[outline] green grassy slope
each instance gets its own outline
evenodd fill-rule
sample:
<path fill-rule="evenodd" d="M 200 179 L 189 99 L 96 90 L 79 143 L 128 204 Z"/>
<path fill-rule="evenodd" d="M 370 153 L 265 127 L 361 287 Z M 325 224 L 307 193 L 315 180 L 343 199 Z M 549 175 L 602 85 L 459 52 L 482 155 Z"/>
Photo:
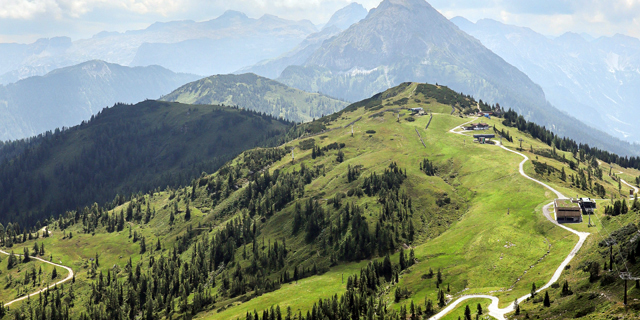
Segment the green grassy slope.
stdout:
<path fill-rule="evenodd" d="M 309 93 L 293 88 L 272 80 L 252 74 L 243 74 L 239 75 L 216 75 L 189 83 L 164 96 L 161 100 L 193 104 L 213 104 L 236 105 L 242 108 L 268 114 L 297 122 L 306 122 L 340 110 L 345 107 L 348 103 L 315 93 Z"/>
<path fill-rule="evenodd" d="M 96 299 L 90 286 L 100 282 L 99 272 L 115 277 L 125 290 L 140 293 L 140 286 L 130 290 L 131 283 L 155 283 L 148 288 L 160 291 L 150 299 L 133 303 L 143 316 L 151 304 L 151 318 L 244 319 L 247 312 L 262 312 L 278 305 L 284 316 L 288 307 L 294 314 L 311 312 L 319 300 L 363 291 L 350 288 L 351 276 L 367 274 L 361 272 L 372 260 L 381 262 L 388 250 L 394 270 L 391 279 L 380 278 L 375 290 L 364 292 L 366 305 L 385 306 L 386 318 L 400 315 L 411 302 L 425 311 L 425 300 L 437 304 L 440 288 L 449 300 L 471 292 L 499 296 L 502 306 L 529 292 L 532 284 L 543 285 L 574 246 L 578 238 L 546 221 L 540 209 L 555 196 L 539 185 L 520 176 L 517 167 L 523 158 L 494 146 L 474 143 L 470 137 L 453 134 L 448 130 L 475 119 L 459 115 L 460 111 L 475 103 L 470 97 L 444 98 L 448 88 L 414 84 L 404 84 L 329 116 L 293 129 L 308 135 L 273 149 L 257 149 L 244 152 L 212 175 L 203 175 L 187 187 L 154 192 L 106 210 L 94 206 L 49 222 L 54 234 L 42 240 L 53 259 L 78 270 L 70 314 L 77 316 L 97 306 L 108 312 L 111 298 Z M 483 119 L 498 130 L 509 131 L 514 142 L 503 141 L 508 148 L 519 149 L 518 137 L 523 139 L 523 153 L 547 167 L 541 171 L 528 162 L 524 171 L 569 195 L 598 196 L 590 186 L 583 190 L 568 177 L 594 169 L 589 161 L 580 161 L 573 170 L 562 158 L 575 160 L 572 154 L 556 151 L 528 135 L 502 124 L 502 118 Z M 610 314 L 620 314 L 618 293 L 610 288 L 592 288 L 584 285 L 586 274 L 575 264 L 586 259 L 602 259 L 603 248 L 598 249 L 595 231 L 619 223 L 637 222 L 637 212 L 614 218 L 604 218 L 600 211 L 597 230 L 581 224 L 572 227 L 594 233 L 564 276 L 571 281 L 571 288 L 605 293 L 609 299 L 589 301 L 610 307 Z M 379 193 L 367 195 L 367 185 L 374 173 L 378 178 L 391 176 L 402 181 L 394 187 L 393 179 L 386 180 Z M 474 314 L 478 303 L 486 310 L 488 300 L 469 300 L 445 318 L 457 319 L 468 304 Z M 618 193 L 617 184 L 604 173 L 602 180 L 594 175 L 591 182 L 604 185 L 606 195 Z M 523 313 L 550 315 L 550 311 L 533 302 L 522 302 Z M 411 117 L 405 108 L 416 106 L 434 111 L 432 121 L 429 115 Z M 400 267 L 400 247 L 407 256 L 412 252 L 416 258 L 404 268 Z M 427 158 L 436 168 L 435 175 L 427 175 L 419 166 Z M 180 279 L 180 290 L 171 285 L 163 295 L 163 284 L 170 279 Z M 201 284 L 214 300 L 201 305 Z M 640 292 L 631 292 L 632 309 L 636 307 Z M 22 246 L 33 246 L 32 240 L 13 245 L 18 253 Z M 120 229 L 115 227 L 120 215 L 128 216 Z M 556 287 L 551 289 L 555 307 L 559 304 Z M 442 284 L 428 274 L 442 272 Z M 90 258 L 99 255 L 101 264 L 95 267 Z M 178 273 L 170 277 L 158 270 L 174 270 Z M 636 170 L 623 169 L 628 176 L 638 176 Z M 363 228 L 367 231 L 372 242 L 361 236 Z M 139 253 L 143 237 L 147 250 Z M 396 292 L 405 291 L 409 293 L 396 299 Z M 291 279 L 298 269 L 300 280 Z M 563 167 L 567 178 L 560 178 Z"/>
<path fill-rule="evenodd" d="M 119 105 L 105 109 L 91 120 L 78 126 L 39 137 L 33 145 L 12 160 L 0 163 L 0 220 L 18 222 L 41 220 L 81 206 L 113 200 L 117 194 L 126 195 L 169 185 L 187 184 L 203 172 L 213 172 L 240 152 L 253 147 L 279 144 L 281 137 L 293 124 L 253 112 L 219 106 L 191 105 L 148 100 L 134 105 Z"/>

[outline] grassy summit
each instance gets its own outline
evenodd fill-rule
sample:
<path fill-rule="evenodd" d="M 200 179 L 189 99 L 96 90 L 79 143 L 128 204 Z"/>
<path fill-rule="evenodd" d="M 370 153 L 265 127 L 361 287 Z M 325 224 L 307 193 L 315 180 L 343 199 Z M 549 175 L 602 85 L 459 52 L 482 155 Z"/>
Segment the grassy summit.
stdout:
<path fill-rule="evenodd" d="M 422 319 L 442 308 L 437 304 L 465 294 L 480 293 L 499 297 L 502 306 L 546 283 L 573 247 L 577 237 L 545 220 L 540 209 L 556 196 L 518 173 L 521 157 L 490 144 L 477 144 L 471 137 L 450 133 L 452 129 L 475 119 L 463 114 L 481 105 L 470 97 L 459 95 L 441 86 L 407 83 L 350 106 L 340 112 L 291 129 L 290 136 L 304 135 L 275 148 L 247 150 L 212 175 L 202 175 L 186 187 L 135 195 L 130 201 L 106 207 L 93 206 L 47 221 L 54 233 L 41 241 L 56 260 L 77 270 L 74 298 L 66 305 L 73 316 L 84 314 L 93 319 L 109 319 L 120 313 L 155 318 L 242 319 L 269 314 L 294 315 L 330 314 L 337 319 L 375 315 L 396 320 L 420 306 Z M 512 127 L 504 118 L 482 119 L 502 135 L 505 147 L 519 150 L 532 159 L 523 166 L 526 173 L 569 195 L 599 197 L 597 193 L 619 194 L 618 186 L 589 156 L 558 150 Z M 637 213 L 606 218 L 599 208 L 596 229 L 583 224 L 571 226 L 594 233 L 574 262 L 604 261 L 595 232 L 617 229 L 618 222 L 637 223 Z M 598 302 L 598 309 L 614 316 L 621 293 L 606 287 L 591 287 L 588 271 L 573 263 L 560 280 L 569 280 L 574 292 L 604 291 L 611 301 L 583 302 L 586 306 Z M 522 302 L 522 314 L 545 314 L 540 301 Z M 575 304 L 578 295 L 556 298 L 559 288 L 550 288 L 555 307 L 564 301 Z M 33 239 L 13 244 L 15 252 L 33 246 Z M 422 107 L 429 115 L 410 115 L 406 108 Z M 488 300 L 469 300 L 474 314 L 478 303 L 486 310 Z M 455 319 L 464 313 L 464 303 L 446 318 Z M 640 175 L 636 169 L 620 169 L 630 176 Z M 632 291 L 630 301 L 640 298 L 638 291 Z M 90 260 L 98 255 L 99 265 Z"/>
<path fill-rule="evenodd" d="M 245 109 L 263 113 L 293 121 L 306 122 L 340 110 L 346 106 L 346 102 L 333 99 L 318 93 L 309 93 L 289 87 L 273 80 L 252 74 L 242 74 L 240 75 L 216 75 L 189 83 L 164 96 L 161 100 L 193 104 L 213 104 L 236 105 Z"/>

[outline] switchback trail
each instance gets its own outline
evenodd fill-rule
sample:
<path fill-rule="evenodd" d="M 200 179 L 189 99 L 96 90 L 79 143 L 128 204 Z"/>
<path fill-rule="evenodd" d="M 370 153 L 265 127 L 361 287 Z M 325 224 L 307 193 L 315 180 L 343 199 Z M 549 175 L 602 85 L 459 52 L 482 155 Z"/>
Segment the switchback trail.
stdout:
<path fill-rule="evenodd" d="M 72 279 L 74 275 L 74 271 L 69 267 L 51 262 L 38 257 L 30 256 L 30 258 L 58 267 L 65 269 L 68 271 L 67 277 L 55 283 L 54 286 L 59 285 L 68 281 Z M 3 305 L 6 307 L 14 303 L 28 298 L 29 297 L 36 295 L 48 290 L 51 287 L 47 287 L 13 300 L 6 303 Z M 11 255 L 4 250 L 0 250 L 0 253 L 7 255 Z M 14 255 L 18 257 L 22 257 L 24 255 L 16 254 Z"/>
<path fill-rule="evenodd" d="M 499 298 L 488 295 L 467 295 L 459 298 L 453 302 L 449 303 L 446 308 L 430 318 L 430 320 L 437 320 L 442 318 L 452 311 L 460 304 L 469 299 L 481 298 L 490 299 L 491 303 L 488 308 L 489 315 L 499 320 L 506 320 L 505 315 L 515 311 L 515 304 L 513 302 L 504 308 L 499 308 Z M 577 235 L 579 240 L 570 253 L 556 270 L 550 280 L 543 286 L 536 291 L 536 293 L 540 292 L 550 287 L 553 283 L 557 282 L 564 269 L 579 251 L 589 235 L 589 233 L 579 232 L 563 225 L 559 224 L 551 215 L 551 210 L 552 202 L 543 207 L 543 214 L 553 224 Z M 517 154 L 524 158 L 519 165 L 519 173 L 524 177 L 541 185 L 556 194 L 557 198 L 567 198 L 559 192 L 548 185 L 527 175 L 524 171 L 524 165 L 529 159 L 526 155 L 509 149 L 500 144 L 501 148 L 509 152 Z M 464 125 L 464 124 L 450 130 L 451 133 L 466 135 L 462 132 L 456 130 Z M 519 298 L 518 301 L 524 300 L 530 297 L 531 293 Z"/>

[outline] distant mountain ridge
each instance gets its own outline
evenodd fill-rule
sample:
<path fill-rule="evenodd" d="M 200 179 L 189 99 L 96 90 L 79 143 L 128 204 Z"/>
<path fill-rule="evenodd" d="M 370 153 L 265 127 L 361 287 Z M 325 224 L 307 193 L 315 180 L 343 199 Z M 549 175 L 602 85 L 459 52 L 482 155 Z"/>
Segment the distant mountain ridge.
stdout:
<path fill-rule="evenodd" d="M 551 39 L 528 28 L 507 25 L 490 19 L 482 19 L 475 23 L 457 16 L 451 20 L 463 30 L 481 41 L 484 45 L 521 70 L 544 89 L 546 96 L 553 105 L 586 123 L 617 137 L 631 141 L 640 142 L 640 128 L 632 121 L 627 120 L 629 116 L 640 112 L 640 39 L 617 34 L 611 37 L 603 37 L 590 41 L 575 33 L 567 33 L 559 37 Z"/>
<path fill-rule="evenodd" d="M 413 81 L 444 84 L 458 92 L 466 92 L 491 104 L 498 103 L 507 108 L 511 108 L 531 120 L 553 129 L 558 135 L 571 137 L 594 146 L 622 154 L 638 155 L 640 147 L 634 147 L 585 126 L 568 115 L 564 114 L 548 103 L 541 87 L 536 84 L 525 74 L 482 45 L 478 40 L 465 33 L 423 0 L 384 0 L 378 7 L 371 10 L 365 19 L 322 44 L 302 65 L 287 67 L 277 80 L 285 84 L 310 92 L 319 92 L 350 101 L 356 101 L 401 83 Z"/>
<path fill-rule="evenodd" d="M 242 108 L 259 112 L 297 122 L 304 122 L 330 114 L 343 109 L 348 103 L 330 98 L 316 93 L 309 93 L 289 87 L 276 81 L 252 74 L 243 74 L 239 75 L 216 75 L 189 83 L 164 96 L 161 100 L 193 104 L 236 105 Z"/>
<path fill-rule="evenodd" d="M 332 16 L 327 24 L 323 27 L 321 31 L 310 35 L 306 38 L 293 49 L 277 57 L 262 61 L 254 65 L 240 69 L 235 73 L 253 73 L 273 79 L 277 78 L 289 65 L 301 65 L 321 46 L 323 42 L 333 37 L 349 27 L 365 18 L 368 12 L 362 5 L 355 3 L 351 4 L 339 10 Z"/>
<path fill-rule="evenodd" d="M 55 70 L 44 76 L 35 76 L 4 86 L 0 86 L 0 140 L 14 140 L 28 137 L 65 126 L 70 127 L 80 123 L 104 108 L 118 102 L 133 103 L 148 99 L 155 99 L 183 84 L 199 78 L 195 75 L 175 73 L 158 66 L 130 68 L 95 60 L 69 67 Z"/>
<path fill-rule="evenodd" d="M 91 38 L 74 41 L 67 37 L 41 39 L 31 44 L 0 44 L 0 84 L 5 84 L 35 75 L 43 75 L 55 69 L 75 65 L 89 60 L 96 59 L 127 66 L 138 66 L 159 65 L 176 72 L 183 72 L 204 75 L 230 73 L 242 67 L 254 64 L 262 60 L 275 57 L 292 49 L 309 35 L 319 30 L 308 20 L 296 21 L 285 20 L 272 15 L 265 15 L 257 19 L 249 18 L 243 13 L 235 11 L 228 11 L 214 19 L 200 22 L 188 21 L 157 22 L 142 30 L 132 30 L 121 33 L 117 32 L 101 32 Z"/>

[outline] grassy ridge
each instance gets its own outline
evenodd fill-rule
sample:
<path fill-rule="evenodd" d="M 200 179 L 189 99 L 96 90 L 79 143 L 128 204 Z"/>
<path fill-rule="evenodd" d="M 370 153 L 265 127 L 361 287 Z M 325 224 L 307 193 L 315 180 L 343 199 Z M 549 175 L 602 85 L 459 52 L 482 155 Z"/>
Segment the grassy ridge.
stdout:
<path fill-rule="evenodd" d="M 503 306 L 529 291 L 533 282 L 539 287 L 549 279 L 557 267 L 575 244 L 576 237 L 549 223 L 540 211 L 555 196 L 539 185 L 520 176 L 517 168 L 522 158 L 493 146 L 474 143 L 471 138 L 449 133 L 451 129 L 472 119 L 450 114 L 452 107 L 440 104 L 428 129 L 429 116 L 414 116 L 414 121 L 405 120 L 409 115 L 400 101 L 407 98 L 407 106 L 422 106 L 426 109 L 438 99 L 425 96 L 413 83 L 379 95 L 371 100 L 297 129 L 331 129 L 312 136 L 288 142 L 282 146 L 284 156 L 269 163 L 257 164 L 250 174 L 247 152 L 230 162 L 215 174 L 204 176 L 185 188 L 164 190 L 136 198 L 134 203 L 148 204 L 153 213 L 148 223 L 128 222 L 122 231 L 108 232 L 103 225 L 86 233 L 80 222 L 63 231 L 54 228 L 52 237 L 44 240 L 53 257 L 78 270 L 77 299 L 71 313 L 79 314 L 88 303 L 88 284 L 94 281 L 87 260 L 99 253 L 102 263 L 98 270 L 105 272 L 116 265 L 123 270 L 131 256 L 134 265 L 147 266 L 153 258 L 172 255 L 172 249 L 189 230 L 195 230 L 199 237 L 214 237 L 236 218 L 245 216 L 249 210 L 238 204 L 257 172 L 264 170 L 273 175 L 296 174 L 306 168 L 314 168 L 320 173 L 303 186 L 305 193 L 274 212 L 251 216 L 251 223 L 259 231 L 257 242 L 236 248 L 233 260 L 224 266 L 230 270 L 251 267 L 254 245 L 261 253 L 270 250 L 272 243 L 286 241 L 287 253 L 284 268 L 266 275 L 269 280 L 278 280 L 284 271 L 292 272 L 296 267 L 321 269 L 318 273 L 295 282 L 289 282 L 270 292 L 249 292 L 233 297 L 222 293 L 222 277 L 231 276 L 231 272 L 221 271 L 213 288 L 218 294 L 215 303 L 196 315 L 200 319 L 242 319 L 247 311 L 260 311 L 276 305 L 306 314 L 318 299 L 344 294 L 348 276 L 359 273 L 370 258 L 354 261 L 343 259 L 334 260 L 335 248 L 323 246 L 324 236 L 307 242 L 304 232 L 293 232 L 296 203 L 316 199 L 331 223 L 338 223 L 343 214 L 333 206 L 333 199 L 344 193 L 343 205 L 354 203 L 364 209 L 364 218 L 372 234 L 384 207 L 382 198 L 348 194 L 362 187 L 366 178 L 374 173 L 381 174 L 393 162 L 407 173 L 397 192 L 411 198 L 413 211 L 409 218 L 417 231 L 413 242 L 398 233 L 397 249 L 405 246 L 414 250 L 416 259 L 414 264 L 399 274 L 399 283 L 383 283 L 377 295 L 390 310 L 398 310 L 412 301 L 424 308 L 425 298 L 437 303 L 436 279 L 424 275 L 442 270 L 443 282 L 440 286 L 451 298 L 470 293 L 485 293 L 498 296 Z M 595 197 L 591 190 L 581 190 L 568 179 L 560 179 L 559 168 L 564 168 L 567 175 L 576 175 L 589 165 L 583 161 L 573 170 L 557 156 L 550 158 L 543 156 L 550 147 L 501 124 L 500 119 L 483 120 L 524 140 L 523 153 L 558 170 L 539 174 L 529 162 L 524 171 L 569 195 L 577 194 Z M 216 202 L 217 194 L 207 189 L 212 181 L 237 170 L 236 180 L 227 197 Z M 129 237 L 129 225 L 132 232 L 145 237 L 149 249 L 160 239 L 163 248 L 139 254 L 140 243 Z M 418 166 L 426 157 L 438 168 L 435 176 L 426 175 Z M 607 193 L 617 192 L 617 185 L 605 175 L 603 180 L 593 179 L 605 186 Z M 395 302 L 394 293 L 400 287 L 410 291 L 409 297 Z M 190 262 L 195 248 L 191 245 L 180 256 Z M 126 210 L 130 203 L 125 203 L 108 212 L 112 216 Z M 349 182 L 350 168 L 360 168 L 359 178 Z M 176 203 L 179 208 L 173 226 L 168 222 Z M 453 319 L 462 314 L 465 303 L 447 317 Z M 475 300 L 470 304 L 473 314 L 479 301 L 485 310 L 487 301 Z M 323 155 L 314 157 L 315 147 L 326 148 Z M 348 229 L 338 243 L 343 243 L 354 230 Z M 584 282 L 584 273 L 576 272 L 573 279 Z M 504 141 L 508 148 L 518 148 L 519 140 L 514 143 Z M 184 218 L 188 203 L 191 213 L 190 221 Z M 28 242 L 14 247 L 14 251 L 33 244 Z M 390 256 L 394 264 L 400 259 L 397 252 Z M 118 277 L 124 282 L 128 278 L 123 271 Z M 426 146 L 420 142 L 416 130 L 421 134 Z M 63 238 L 67 232 L 73 232 L 73 238 Z M 340 150 L 327 147 L 345 144 Z M 402 230 L 403 223 L 396 221 L 396 227 Z M 376 252 L 370 259 L 381 259 Z M 528 311 L 534 308 L 525 304 L 523 308 Z M 293 147 L 295 162 L 289 155 Z"/>
<path fill-rule="evenodd" d="M 245 109 L 268 114 L 297 122 L 306 122 L 340 110 L 345 107 L 348 103 L 315 93 L 309 93 L 289 87 L 278 82 L 252 74 L 242 74 L 240 75 L 216 75 L 189 83 L 164 96 L 161 100 L 193 104 L 236 105 Z"/>

